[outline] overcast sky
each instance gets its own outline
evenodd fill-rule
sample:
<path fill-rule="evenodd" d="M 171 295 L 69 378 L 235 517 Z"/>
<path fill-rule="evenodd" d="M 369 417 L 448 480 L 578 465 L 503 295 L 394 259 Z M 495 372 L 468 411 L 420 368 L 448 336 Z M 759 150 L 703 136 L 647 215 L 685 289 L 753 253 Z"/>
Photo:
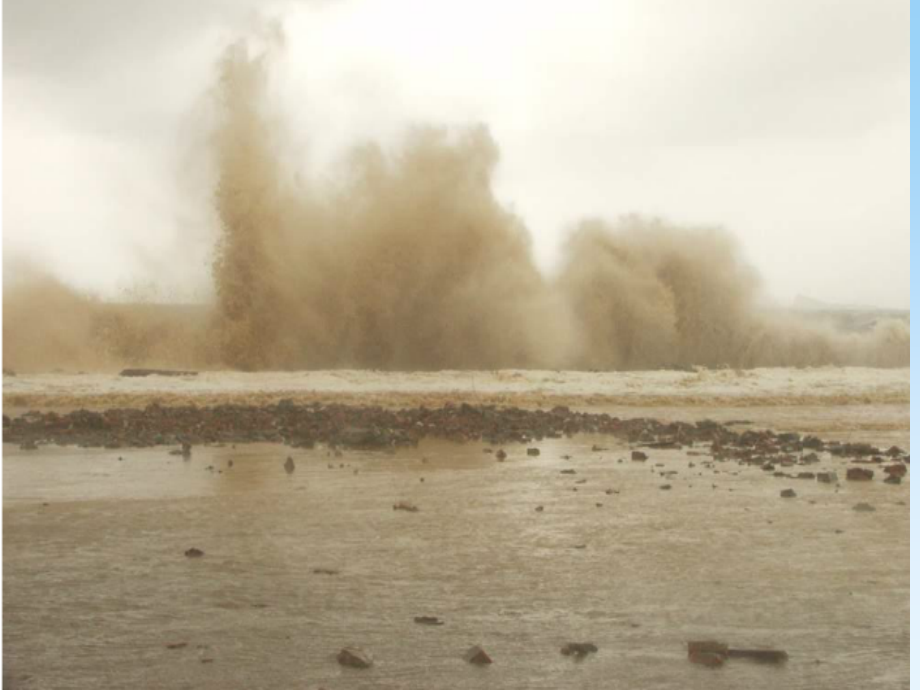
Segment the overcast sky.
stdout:
<path fill-rule="evenodd" d="M 460 125 L 485 121 L 502 150 L 496 192 L 529 226 L 540 266 L 551 269 L 567 228 L 582 217 L 647 213 L 682 224 L 722 225 L 737 235 L 749 260 L 761 271 L 770 295 L 787 304 L 798 293 L 829 301 L 909 308 L 910 49 L 909 0 L 632 0 L 544 2 L 328 1 L 295 3 L 218 0 L 4 0 L 3 243 L 5 257 L 28 258 L 77 285 L 107 294 L 139 283 L 158 282 L 186 295 L 207 284 L 207 189 L 197 187 L 196 125 L 221 47 L 264 15 L 282 17 L 289 47 L 277 90 L 285 113 L 320 162 L 351 141 L 367 136 L 390 142 L 408 124 L 424 122 Z"/>

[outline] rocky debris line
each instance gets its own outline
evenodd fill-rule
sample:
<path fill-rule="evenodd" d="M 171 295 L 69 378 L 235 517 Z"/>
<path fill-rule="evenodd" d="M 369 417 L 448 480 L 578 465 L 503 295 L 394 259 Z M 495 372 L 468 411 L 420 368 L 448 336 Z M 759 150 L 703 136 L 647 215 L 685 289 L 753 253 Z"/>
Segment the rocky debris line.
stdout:
<path fill-rule="evenodd" d="M 362 669 L 370 668 L 373 664 L 373 660 L 371 656 L 365 652 L 357 648 L 345 647 L 337 655 L 337 660 L 340 665 L 351 668 Z"/>
<path fill-rule="evenodd" d="M 138 377 L 161 376 L 169 377 L 192 376 L 197 376 L 199 372 L 193 371 L 172 370 L 152 369 L 132 368 L 121 371 L 119 375 L 122 377 Z"/>
<path fill-rule="evenodd" d="M 693 663 L 713 668 L 721 667 L 727 659 L 735 658 L 753 660 L 761 663 L 776 664 L 785 663 L 788 659 L 788 655 L 785 651 L 777 650 L 766 650 L 732 649 L 726 644 L 714 641 L 688 642 L 688 659 Z"/>
<path fill-rule="evenodd" d="M 5 420 L 4 442 L 33 447 L 39 443 L 113 448 L 179 445 L 260 442 L 278 443 L 309 449 L 320 443 L 332 448 L 374 449 L 381 450 L 414 445 L 427 436 L 459 442 L 482 442 L 495 447 L 510 444 L 526 444 L 584 433 L 611 435 L 635 447 L 682 450 L 696 457 L 705 454 L 718 461 L 730 460 L 771 470 L 816 463 L 820 452 L 866 464 L 882 464 L 886 460 L 906 468 L 910 459 L 898 447 L 885 451 L 866 444 L 826 442 L 811 436 L 748 429 L 740 433 L 725 425 L 706 420 L 695 424 L 640 418 L 624 420 L 605 414 L 575 412 L 564 406 L 547 411 L 489 406 L 449 405 L 433 409 L 422 407 L 397 410 L 346 405 L 296 404 L 289 400 L 266 406 L 224 405 L 210 407 L 150 405 L 142 409 L 112 409 L 102 412 L 79 410 L 70 413 L 36 412 Z M 638 461 L 648 460 L 648 454 L 637 450 L 632 457 Z M 872 470 L 857 467 L 862 475 L 871 480 Z M 499 460 L 507 457 L 504 449 L 495 454 Z"/>

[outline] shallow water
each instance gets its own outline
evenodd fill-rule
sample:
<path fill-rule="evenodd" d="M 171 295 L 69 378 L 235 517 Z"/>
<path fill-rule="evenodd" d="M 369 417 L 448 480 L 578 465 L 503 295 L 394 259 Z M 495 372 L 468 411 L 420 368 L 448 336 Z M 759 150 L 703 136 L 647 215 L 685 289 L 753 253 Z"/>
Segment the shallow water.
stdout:
<path fill-rule="evenodd" d="M 138 452 L 43 448 L 39 453 L 4 448 L 4 663 L 10 686 L 28 688 L 142 687 L 147 688 L 834 688 L 909 687 L 909 486 L 846 483 L 840 488 L 774 477 L 730 463 L 691 470 L 682 451 L 656 451 L 648 464 L 617 463 L 629 453 L 613 439 L 584 436 L 540 444 L 542 455 L 534 459 L 515 446 L 504 464 L 478 446 L 430 442 L 394 454 L 348 452 L 343 456 L 268 446 L 197 448 L 190 462 L 158 450 Z M 685 642 L 699 638 L 786 649 L 792 659 L 781 669 L 734 660 L 716 672 L 687 663 Z M 880 430 L 859 434 L 859 440 L 909 447 L 909 424 L 901 407 L 878 413 Z M 333 656 L 344 645 L 360 646 L 375 655 L 376 665 L 366 672 L 341 669 Z M 796 428 L 836 426 L 838 435 L 848 433 L 832 410 L 807 416 L 798 411 Z M 558 648 L 570 641 L 592 641 L 601 651 L 581 663 L 562 656 Z M 471 644 L 482 644 L 496 661 L 486 670 L 468 666 L 460 657 Z M 431 629 L 412 623 L 418 615 L 437 615 L 447 624 Z M 778 420 L 747 410 L 745 418 L 761 426 Z M 415 514 L 391 510 L 402 499 L 419 505 Z M 872 502 L 878 512 L 861 514 L 851 509 L 857 502 Z M 708 410 L 694 418 L 734 416 L 734 410 Z M 192 546 L 207 552 L 199 561 L 182 556 Z M 298 466 L 289 477 L 281 467 L 288 454 Z M 779 490 L 792 487 L 799 498 L 780 500 Z M 313 574 L 318 567 L 338 570 L 338 575 Z M 657 473 L 674 469 L 680 474 L 666 480 Z M 692 410 L 670 410 L 682 418 Z"/>

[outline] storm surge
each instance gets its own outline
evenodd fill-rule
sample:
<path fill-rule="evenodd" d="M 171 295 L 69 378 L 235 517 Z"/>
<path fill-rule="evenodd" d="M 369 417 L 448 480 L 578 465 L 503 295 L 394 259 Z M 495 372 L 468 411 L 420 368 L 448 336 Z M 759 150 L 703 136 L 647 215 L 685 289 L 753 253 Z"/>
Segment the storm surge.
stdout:
<path fill-rule="evenodd" d="M 320 176 L 291 170 L 284 160 L 292 147 L 267 88 L 279 46 L 258 49 L 241 41 L 229 47 L 218 63 L 209 138 L 215 180 L 210 204 L 219 230 L 212 261 L 213 302 L 197 310 L 154 308 L 150 305 L 111 305 L 73 291 L 52 278 L 30 279 L 4 288 L 4 365 L 29 372 L 59 368 L 103 370 L 131 364 L 257 371 L 338 368 L 406 370 L 473 369 L 590 369 L 623 370 L 725 366 L 737 368 L 830 365 L 909 367 L 909 324 L 897 321 L 880 322 L 871 333 L 847 334 L 763 309 L 765 297 L 756 272 L 730 234 L 716 229 L 679 227 L 653 218 L 589 219 L 574 226 L 563 249 L 561 268 L 552 277 L 540 273 L 533 261 L 527 227 L 492 191 L 500 149 L 487 127 L 415 127 L 396 148 L 360 142 Z"/>

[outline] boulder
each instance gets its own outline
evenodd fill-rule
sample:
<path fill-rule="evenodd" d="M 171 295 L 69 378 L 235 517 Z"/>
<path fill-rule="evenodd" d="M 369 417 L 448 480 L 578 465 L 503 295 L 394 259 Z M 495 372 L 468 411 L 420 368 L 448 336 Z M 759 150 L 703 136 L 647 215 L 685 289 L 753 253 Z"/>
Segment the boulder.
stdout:
<path fill-rule="evenodd" d="M 648 456 L 644 452 L 638 451 L 633 451 L 631 455 L 631 459 L 635 462 L 644 462 L 648 460 Z"/>
<path fill-rule="evenodd" d="M 792 489 L 787 489 L 782 491 L 780 495 L 781 495 L 782 498 L 796 498 L 797 496 L 796 492 Z"/>
<path fill-rule="evenodd" d="M 847 469 L 847 481 L 872 481 L 874 477 L 874 472 L 864 468 L 852 467 Z"/>
<path fill-rule="evenodd" d="M 199 549 L 195 548 L 191 548 L 185 551 L 185 556 L 189 558 L 200 558 L 205 555 L 203 551 Z"/>
<path fill-rule="evenodd" d="M 819 483 L 833 484 L 838 482 L 838 475 L 834 472 L 819 472 L 816 476 Z"/>

